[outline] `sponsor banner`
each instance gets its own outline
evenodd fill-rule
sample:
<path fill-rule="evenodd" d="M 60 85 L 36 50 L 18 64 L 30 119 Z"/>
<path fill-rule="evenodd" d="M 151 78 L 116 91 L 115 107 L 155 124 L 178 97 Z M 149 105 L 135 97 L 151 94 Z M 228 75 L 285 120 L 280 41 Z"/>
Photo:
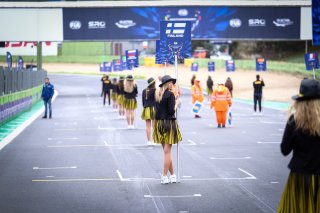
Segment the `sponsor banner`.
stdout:
<path fill-rule="evenodd" d="M 155 40 L 160 38 L 160 28 L 159 23 L 162 21 L 191 21 L 191 37 L 194 39 L 262 39 L 295 40 L 300 39 L 300 21 L 301 11 L 300 7 L 238 7 L 216 6 L 190 6 L 180 7 L 140 7 L 122 8 L 118 7 L 110 8 L 63 8 L 63 28 L 64 40 L 109 40 L 130 39 L 135 40 L 139 39 L 150 40 Z"/>
<path fill-rule="evenodd" d="M 134 50 L 126 50 L 126 65 L 128 69 L 129 67 L 130 71 L 132 67 L 138 67 L 139 65 L 139 61 L 138 50 L 136 49 Z"/>
<path fill-rule="evenodd" d="M 12 66 L 12 56 L 10 52 L 7 52 L 6 54 L 7 64 L 8 68 L 10 68 L 11 70 Z"/>
<path fill-rule="evenodd" d="M 229 72 L 234 72 L 235 70 L 235 61 L 233 60 L 226 60 L 226 71 Z"/>
<path fill-rule="evenodd" d="M 314 52 L 316 53 L 309 53 L 305 54 L 305 58 L 306 70 L 310 70 L 309 71 L 314 69 L 318 69 L 319 68 L 319 64 L 318 53 Z"/>
<path fill-rule="evenodd" d="M 160 21 L 160 54 L 162 54 L 161 58 L 163 58 L 170 63 L 174 63 L 175 59 L 175 54 L 179 60 L 191 57 L 191 21 Z"/>
<path fill-rule="evenodd" d="M 112 65 L 113 63 L 113 71 L 123 71 L 122 62 L 121 64 L 121 59 L 114 59 Z"/>
<path fill-rule="evenodd" d="M 112 64 L 114 63 L 110 62 L 103 62 L 101 63 L 100 64 L 100 72 L 112 72 L 112 66 L 113 68 Z"/>
<path fill-rule="evenodd" d="M 197 72 L 199 67 L 199 64 L 195 62 L 193 64 L 192 62 L 191 69 L 192 72 Z"/>
<path fill-rule="evenodd" d="M 320 4 L 319 0 L 312 0 L 312 22 L 313 40 L 313 45 L 318 46 L 320 45 Z"/>
<path fill-rule="evenodd" d="M 215 70 L 215 62 L 208 62 L 208 72 L 214 72 Z"/>
<path fill-rule="evenodd" d="M 12 55 L 29 56 L 36 56 L 37 54 L 37 42 L 5 42 L 5 46 L 4 48 L 0 48 L 0 55 L 6 55 L 6 52 L 11 52 Z M 58 43 L 56 42 L 43 42 L 42 45 L 42 55 L 45 56 L 57 56 L 58 54 Z"/>
<path fill-rule="evenodd" d="M 267 67 L 266 58 L 262 57 L 258 57 L 260 58 L 256 58 L 256 71 L 266 71 L 267 69 Z"/>

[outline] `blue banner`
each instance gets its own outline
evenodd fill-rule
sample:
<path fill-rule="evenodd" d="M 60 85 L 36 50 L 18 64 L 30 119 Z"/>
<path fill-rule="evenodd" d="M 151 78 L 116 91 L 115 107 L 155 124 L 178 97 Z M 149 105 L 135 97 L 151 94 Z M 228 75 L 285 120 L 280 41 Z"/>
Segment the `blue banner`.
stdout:
<path fill-rule="evenodd" d="M 8 68 L 10 68 L 11 70 L 12 66 L 12 56 L 10 52 L 7 52 L 6 55 L 7 62 Z"/>
<path fill-rule="evenodd" d="M 114 59 L 112 65 L 113 63 L 113 71 L 123 71 L 122 62 L 121 64 L 121 59 Z"/>
<path fill-rule="evenodd" d="M 160 38 L 160 28 L 159 23 L 162 21 L 191 21 L 191 38 L 196 39 L 264 39 L 293 40 L 300 40 L 300 15 L 301 11 L 300 6 L 278 7 L 243 7 L 213 6 L 178 6 L 172 7 L 162 6 L 160 7 L 127 7 L 93 8 L 63 8 L 63 40 L 119 40 L 123 39 L 130 40 L 156 40 Z"/>
<path fill-rule="evenodd" d="M 129 69 L 131 69 L 133 67 L 138 67 L 139 65 L 139 61 L 138 50 L 136 49 L 134 50 L 126 50 L 126 64 Z"/>
<path fill-rule="evenodd" d="M 233 60 L 226 60 L 226 71 L 229 72 L 234 72 L 235 70 L 235 61 Z"/>
<path fill-rule="evenodd" d="M 215 62 L 208 62 L 208 71 L 210 72 L 214 72 L 215 70 Z"/>
<path fill-rule="evenodd" d="M 313 40 L 313 45 L 315 46 L 319 46 L 320 44 L 320 4 L 319 0 L 312 0 L 312 22 Z"/>
<path fill-rule="evenodd" d="M 256 58 L 256 71 L 266 71 L 267 69 L 267 62 L 266 58 L 260 57 L 258 58 Z"/>
<path fill-rule="evenodd" d="M 191 69 L 192 72 L 197 72 L 198 70 L 199 64 L 195 62 L 193 64 L 192 62 Z"/>
<path fill-rule="evenodd" d="M 305 58 L 306 70 L 310 70 L 309 71 L 314 69 L 318 69 L 319 68 L 319 64 L 318 53 L 314 52 L 316 53 L 309 53 L 305 54 Z"/>
<path fill-rule="evenodd" d="M 18 70 L 19 70 L 23 69 L 24 63 L 23 59 L 20 55 L 18 58 L 18 68 L 17 66 Z"/>
<path fill-rule="evenodd" d="M 160 54 L 162 54 L 161 58 L 165 57 L 169 63 L 174 62 L 175 55 L 177 55 L 178 59 L 191 58 L 191 21 L 160 21 Z"/>

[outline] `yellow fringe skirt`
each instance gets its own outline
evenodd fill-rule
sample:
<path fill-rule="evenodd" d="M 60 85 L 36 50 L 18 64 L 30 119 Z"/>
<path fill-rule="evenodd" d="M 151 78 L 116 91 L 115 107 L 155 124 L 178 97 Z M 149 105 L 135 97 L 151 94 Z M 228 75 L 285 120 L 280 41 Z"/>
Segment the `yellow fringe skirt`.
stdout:
<path fill-rule="evenodd" d="M 114 92 L 112 92 L 111 98 L 114 102 L 117 101 L 118 94 Z"/>
<path fill-rule="evenodd" d="M 123 107 L 128 110 L 133 110 L 137 109 L 137 103 L 136 99 L 124 99 L 124 102 Z"/>
<path fill-rule="evenodd" d="M 124 102 L 125 98 L 123 94 L 121 95 L 122 94 L 118 95 L 117 100 L 119 105 L 124 105 Z"/>
<path fill-rule="evenodd" d="M 155 120 L 155 108 L 153 107 L 147 107 L 143 109 L 141 116 L 142 120 Z"/>
<path fill-rule="evenodd" d="M 181 141 L 182 141 L 182 137 L 178 124 L 176 120 L 155 120 L 154 128 L 153 133 L 153 139 L 155 143 L 175 144 Z"/>
<path fill-rule="evenodd" d="M 288 180 L 286 185 L 281 199 L 279 204 L 278 213 L 320 213 L 320 174 L 316 175 L 295 173 L 294 171 L 289 174 Z"/>

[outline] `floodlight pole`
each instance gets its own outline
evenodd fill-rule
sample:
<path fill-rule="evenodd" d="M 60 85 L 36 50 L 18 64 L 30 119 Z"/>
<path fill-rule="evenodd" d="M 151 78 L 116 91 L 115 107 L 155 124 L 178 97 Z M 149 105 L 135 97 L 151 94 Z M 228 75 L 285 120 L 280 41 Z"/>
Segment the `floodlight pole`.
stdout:
<path fill-rule="evenodd" d="M 180 167 L 179 163 L 180 157 L 179 147 L 179 143 L 177 140 L 177 182 L 180 182 L 180 169 L 179 171 Z M 176 86 L 176 95 L 178 95 L 178 70 L 177 57 L 177 53 L 175 53 L 175 70 Z M 178 119 L 178 112 L 177 114 L 178 107 L 176 110 L 176 119 Z"/>

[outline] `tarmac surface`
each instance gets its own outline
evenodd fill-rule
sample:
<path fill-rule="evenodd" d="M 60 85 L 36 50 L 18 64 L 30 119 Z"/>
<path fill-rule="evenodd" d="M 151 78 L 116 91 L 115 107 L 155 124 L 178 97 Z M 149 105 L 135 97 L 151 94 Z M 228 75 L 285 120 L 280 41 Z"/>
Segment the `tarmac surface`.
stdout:
<path fill-rule="evenodd" d="M 51 80 L 59 94 L 53 104 L 53 119 L 38 119 L 27 128 L 0 152 L 0 213 L 18 212 L 49 213 L 66 212 L 70 213 L 95 212 L 220 212 L 255 213 L 276 211 L 289 172 L 287 165 L 290 158 L 285 158 L 281 155 L 279 147 L 287 117 L 286 112 L 272 109 L 263 109 L 263 116 L 253 116 L 252 104 L 234 103 L 232 108 L 233 116 L 232 125 L 224 129 L 216 129 L 215 113 L 207 107 L 202 111 L 202 119 L 195 119 L 191 113 L 191 99 L 189 90 L 182 89 L 182 106 L 178 113 L 178 120 L 184 141 L 179 144 L 180 161 L 179 166 L 181 183 L 160 185 L 160 174 L 163 168 L 163 153 L 160 145 L 146 146 L 145 123 L 140 119 L 141 111 L 141 94 L 146 85 L 144 81 L 138 81 L 139 96 L 138 101 L 139 107 L 136 113 L 136 129 L 127 129 L 126 121 L 122 119 L 109 107 L 102 107 L 101 86 L 100 76 L 52 75 Z M 173 149 L 174 168 L 177 174 L 177 145 Z"/>

